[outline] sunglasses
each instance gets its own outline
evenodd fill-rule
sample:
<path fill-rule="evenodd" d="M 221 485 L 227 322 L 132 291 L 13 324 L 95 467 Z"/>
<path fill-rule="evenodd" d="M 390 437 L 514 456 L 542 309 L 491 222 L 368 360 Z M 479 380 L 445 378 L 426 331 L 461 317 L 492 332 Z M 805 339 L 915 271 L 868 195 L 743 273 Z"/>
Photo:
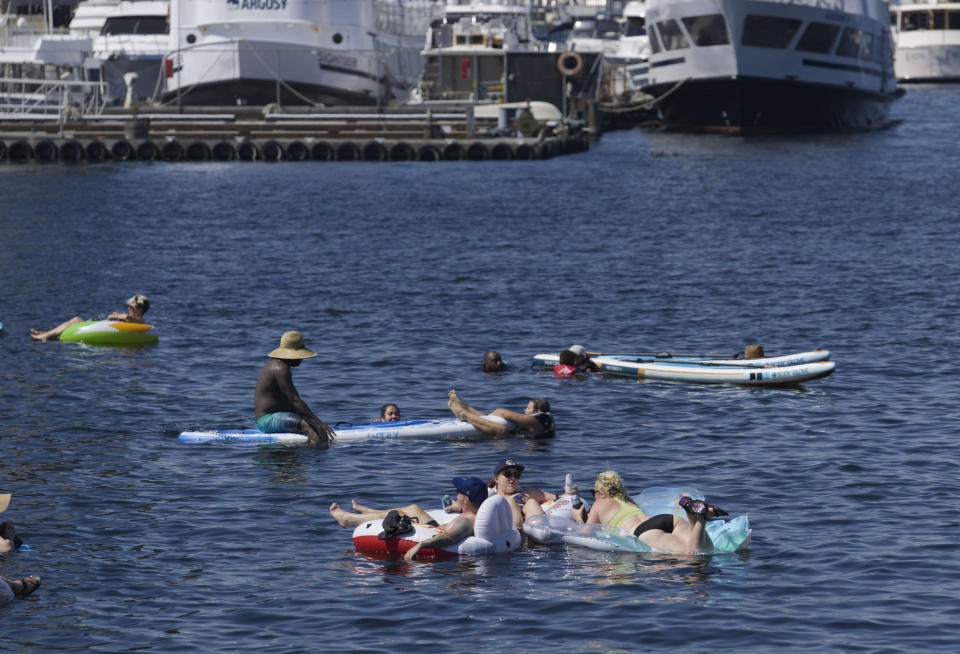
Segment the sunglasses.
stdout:
<path fill-rule="evenodd" d="M 507 469 L 500 472 L 500 474 L 508 478 L 515 479 L 520 479 L 522 472 L 515 470 Z"/>

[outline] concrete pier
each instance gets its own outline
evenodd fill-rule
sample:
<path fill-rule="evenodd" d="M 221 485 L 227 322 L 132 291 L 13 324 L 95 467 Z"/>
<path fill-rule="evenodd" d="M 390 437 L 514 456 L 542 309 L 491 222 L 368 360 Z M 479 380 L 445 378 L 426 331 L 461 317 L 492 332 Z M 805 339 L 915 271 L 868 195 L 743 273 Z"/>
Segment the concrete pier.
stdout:
<path fill-rule="evenodd" d="M 478 116 L 470 109 L 462 111 L 421 109 L 378 113 L 342 111 L 304 114 L 272 114 L 262 117 L 225 113 L 109 115 L 81 117 L 57 116 L 46 118 L 23 116 L 0 118 L 0 163 L 103 163 L 109 161 L 164 161 L 168 162 L 237 161 L 431 161 L 536 160 L 585 151 L 589 146 L 588 133 L 576 125 L 562 122 L 527 120 L 520 124 L 503 112 Z"/>

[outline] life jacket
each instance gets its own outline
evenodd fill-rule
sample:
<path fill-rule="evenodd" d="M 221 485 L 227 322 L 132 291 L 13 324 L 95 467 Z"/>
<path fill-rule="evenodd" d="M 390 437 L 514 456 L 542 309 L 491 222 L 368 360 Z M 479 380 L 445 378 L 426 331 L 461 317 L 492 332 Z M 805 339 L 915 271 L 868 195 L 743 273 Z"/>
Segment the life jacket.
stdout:
<path fill-rule="evenodd" d="M 581 371 L 575 366 L 564 364 L 558 364 L 554 366 L 553 370 L 555 377 L 561 378 L 570 377 Z"/>

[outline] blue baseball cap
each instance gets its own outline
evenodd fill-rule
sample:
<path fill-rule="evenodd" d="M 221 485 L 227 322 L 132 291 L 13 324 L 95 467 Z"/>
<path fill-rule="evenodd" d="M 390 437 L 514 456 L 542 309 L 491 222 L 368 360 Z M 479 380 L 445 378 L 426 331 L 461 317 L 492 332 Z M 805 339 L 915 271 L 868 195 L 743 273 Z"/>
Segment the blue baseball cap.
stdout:
<path fill-rule="evenodd" d="M 457 477 L 452 480 L 453 486 L 461 493 L 467 496 L 474 505 L 479 506 L 488 496 L 488 492 L 486 484 L 480 479 L 476 477 L 461 478 Z"/>
<path fill-rule="evenodd" d="M 495 467 L 494 474 L 493 476 L 495 477 L 503 470 L 507 468 L 515 468 L 518 472 L 522 472 L 525 468 L 524 466 L 512 459 L 507 459 L 498 463 Z"/>

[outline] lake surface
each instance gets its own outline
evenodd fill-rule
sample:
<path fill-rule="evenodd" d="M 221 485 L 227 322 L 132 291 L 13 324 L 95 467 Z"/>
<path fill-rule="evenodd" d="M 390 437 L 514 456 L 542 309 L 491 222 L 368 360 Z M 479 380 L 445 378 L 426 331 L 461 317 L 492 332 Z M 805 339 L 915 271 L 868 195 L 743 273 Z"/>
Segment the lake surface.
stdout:
<path fill-rule="evenodd" d="M 0 164 L 0 323 L 0 490 L 15 494 L 6 514 L 33 550 L 0 557 L 0 575 L 41 574 L 44 586 L 28 599 L 1 608 L 5 651 L 187 652 L 446 651 L 954 651 L 956 647 L 958 492 L 958 345 L 957 130 L 960 87 L 911 87 L 893 111 L 899 125 L 876 133 L 768 138 L 687 135 L 638 130 L 607 134 L 585 154 L 538 162 L 218 164 L 127 164 L 73 167 Z M 507 455 L 526 465 L 524 482 L 554 489 L 571 473 L 583 489 L 604 469 L 617 469 L 633 493 L 649 486 L 694 485 L 731 514 L 749 514 L 754 538 L 747 552 L 699 557 L 623 554 L 532 544 L 508 556 L 411 563 L 375 560 L 354 551 L 349 534 L 328 516 L 330 502 L 438 506 L 454 475 L 488 476 Z M 555 439 L 381 442 L 295 448 L 179 444 L 180 430 L 252 427 L 254 383 L 266 355 L 293 328 L 320 354 L 294 371 L 303 398 L 327 423 L 367 421 L 387 402 L 397 402 L 407 418 L 445 417 L 450 387 L 479 408 L 522 408 L 531 395 L 549 398 L 558 424 Z M 836 373 L 798 388 L 758 389 L 604 378 L 568 382 L 529 368 L 533 355 L 583 342 L 590 350 L 736 352 L 757 341 L 770 356 L 821 347 L 831 350 Z M 135 292 L 148 295 L 160 345 L 126 350 L 31 341 L 27 329 L 115 311 Z M 511 371 L 487 376 L 477 366 L 487 348 L 500 350 Z"/>

